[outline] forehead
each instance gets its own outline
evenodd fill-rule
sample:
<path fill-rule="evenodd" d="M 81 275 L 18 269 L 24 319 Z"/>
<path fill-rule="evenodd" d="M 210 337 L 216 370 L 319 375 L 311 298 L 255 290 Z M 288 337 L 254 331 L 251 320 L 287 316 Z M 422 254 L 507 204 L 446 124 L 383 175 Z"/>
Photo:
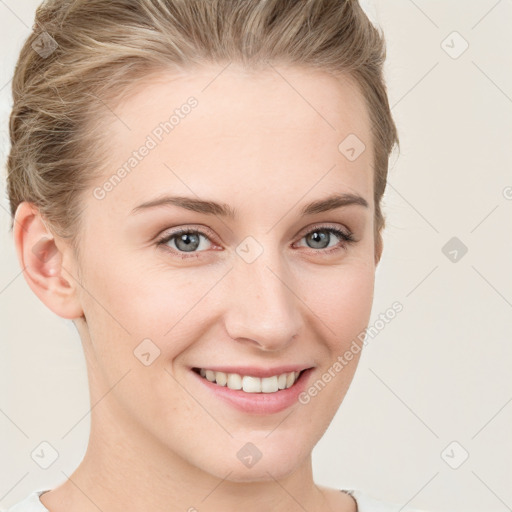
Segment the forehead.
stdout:
<path fill-rule="evenodd" d="M 322 192 L 355 192 L 366 197 L 370 204 L 373 178 L 373 148 L 368 114 L 364 99 L 355 83 L 349 78 L 309 69 L 271 66 L 260 71 L 246 71 L 232 64 L 226 68 L 213 67 L 177 74 L 169 72 L 157 75 L 141 84 L 115 108 L 115 114 L 106 118 L 105 131 L 108 136 L 107 168 L 99 185 L 124 166 L 122 181 L 105 198 L 110 201 L 115 197 L 115 208 L 127 208 L 165 191 L 192 194 L 211 199 L 215 197 L 238 199 L 237 209 L 261 200 L 263 189 L 277 199 L 285 193 L 296 201 L 311 190 L 311 199 L 322 196 Z M 353 159 L 353 152 L 346 154 L 347 146 L 353 146 L 360 157 Z"/>

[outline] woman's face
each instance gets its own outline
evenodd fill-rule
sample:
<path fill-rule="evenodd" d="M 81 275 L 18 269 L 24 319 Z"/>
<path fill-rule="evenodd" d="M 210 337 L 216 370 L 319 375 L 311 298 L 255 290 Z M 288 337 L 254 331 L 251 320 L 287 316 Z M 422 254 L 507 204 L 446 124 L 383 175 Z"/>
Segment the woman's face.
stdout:
<path fill-rule="evenodd" d="M 372 306 L 375 264 L 372 148 L 369 119 L 362 96 L 351 82 L 309 70 L 271 68 L 254 76 L 232 66 L 221 72 L 221 68 L 204 69 L 179 78 L 164 74 L 118 106 L 103 125 L 109 152 L 105 173 L 86 197 L 83 220 L 80 300 L 87 323 L 80 327 L 88 364 L 93 403 L 105 396 L 93 411 L 92 435 L 109 425 L 124 440 L 146 449 L 151 445 L 155 457 L 169 457 L 224 479 L 243 481 L 284 477 L 303 464 L 335 415 L 352 379 L 360 353 L 353 349 L 350 362 L 344 355 L 368 324 Z M 252 376 L 263 370 L 275 375 L 309 368 L 289 390 L 271 391 L 286 378 L 264 380 L 265 394 L 233 389 L 211 382 L 192 368 L 215 369 Z M 336 200 L 321 207 L 307 206 L 346 193 L 364 199 L 341 206 Z M 246 387 L 260 380 L 242 379 Z M 350 233 L 354 241 L 343 240 Z M 229 381 L 236 387 L 236 376 Z"/>

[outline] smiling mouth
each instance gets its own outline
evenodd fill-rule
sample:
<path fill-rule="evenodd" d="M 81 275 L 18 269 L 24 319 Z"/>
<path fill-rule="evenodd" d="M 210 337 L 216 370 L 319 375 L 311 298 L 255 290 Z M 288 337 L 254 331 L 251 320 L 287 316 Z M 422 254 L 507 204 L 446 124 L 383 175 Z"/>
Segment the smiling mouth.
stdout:
<path fill-rule="evenodd" d="M 240 390 L 249 393 L 275 393 L 290 388 L 296 384 L 296 383 L 307 370 L 287 372 L 281 374 L 263 378 L 247 375 L 242 375 L 235 373 L 228 373 L 200 368 L 192 368 L 192 370 L 206 380 L 221 387 L 226 387 L 233 390 Z"/>

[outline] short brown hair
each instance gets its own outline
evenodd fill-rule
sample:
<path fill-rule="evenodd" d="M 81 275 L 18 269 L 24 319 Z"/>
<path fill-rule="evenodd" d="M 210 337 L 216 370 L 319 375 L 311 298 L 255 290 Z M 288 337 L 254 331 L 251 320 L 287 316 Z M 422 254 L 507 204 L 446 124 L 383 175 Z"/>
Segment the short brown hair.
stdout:
<path fill-rule="evenodd" d="M 21 201 L 33 202 L 57 234 L 72 241 L 75 248 L 78 237 L 82 195 L 99 175 L 102 168 L 101 150 L 108 149 L 97 120 L 143 77 L 165 70 L 187 70 L 205 63 L 239 62 L 251 70 L 267 62 L 314 68 L 336 74 L 344 73 L 356 81 L 365 99 L 370 116 L 374 150 L 375 243 L 379 253 L 382 245 L 381 230 L 386 226 L 380 204 L 386 187 L 389 156 L 399 141 L 389 105 L 382 71 L 386 54 L 384 36 L 369 20 L 356 0 L 47 0 L 38 8 L 33 31 L 23 46 L 15 71 L 12 86 L 14 104 L 10 119 L 10 149 L 7 178 L 12 218 Z"/>

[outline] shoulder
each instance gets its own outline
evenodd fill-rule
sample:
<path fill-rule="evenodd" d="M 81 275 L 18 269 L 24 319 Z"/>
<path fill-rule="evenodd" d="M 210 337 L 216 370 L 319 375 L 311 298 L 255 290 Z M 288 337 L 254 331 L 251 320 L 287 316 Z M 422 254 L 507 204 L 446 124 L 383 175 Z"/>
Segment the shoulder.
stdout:
<path fill-rule="evenodd" d="M 402 512 L 428 512 L 424 510 L 402 505 L 395 502 L 385 502 L 361 490 L 342 490 L 354 498 L 357 504 L 357 512 L 395 512 L 399 510 Z"/>
<path fill-rule="evenodd" d="M 41 489 L 32 492 L 21 501 L 13 505 L 4 512 L 49 512 L 47 508 L 45 508 L 39 498 L 40 495 L 49 490 L 50 489 Z"/>

